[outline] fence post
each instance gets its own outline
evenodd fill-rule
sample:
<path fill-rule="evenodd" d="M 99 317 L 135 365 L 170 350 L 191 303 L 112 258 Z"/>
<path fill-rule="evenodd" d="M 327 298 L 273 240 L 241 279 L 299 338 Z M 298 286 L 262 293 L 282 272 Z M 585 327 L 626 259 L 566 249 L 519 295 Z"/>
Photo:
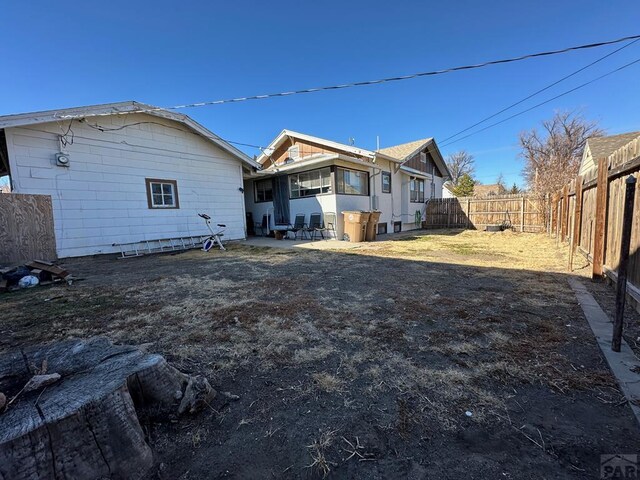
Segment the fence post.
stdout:
<path fill-rule="evenodd" d="M 562 229 L 562 242 L 568 240 L 570 221 L 569 204 L 570 206 L 570 197 L 569 193 L 570 189 L 570 184 L 566 184 L 563 191 L 564 196 L 563 199 L 563 207 L 564 213 Z"/>
<path fill-rule="evenodd" d="M 522 233 L 524 232 L 525 222 L 525 197 L 523 194 L 521 201 L 521 227 L 520 229 Z"/>
<path fill-rule="evenodd" d="M 592 278 L 600 278 L 603 274 L 604 253 L 605 247 L 606 220 L 608 193 L 608 163 L 607 158 L 600 158 L 598 161 L 597 184 L 596 199 L 595 222 L 594 248 L 592 270 Z"/>
<path fill-rule="evenodd" d="M 576 247 L 580 242 L 582 203 L 582 175 L 575 178 L 575 198 L 574 221 L 573 232 L 571 238 L 569 257 L 569 265 L 568 270 L 571 272 L 573 268 L 573 258 Z"/>
<path fill-rule="evenodd" d="M 627 276 L 627 268 L 629 261 L 629 255 L 633 218 L 633 213 L 636 184 L 636 178 L 631 174 L 626 180 L 625 184 L 626 188 L 625 193 L 622 232 L 621 237 L 619 263 L 617 271 L 616 298 L 616 309 L 612 340 L 612 350 L 616 352 L 620 352 L 626 296 Z"/>
<path fill-rule="evenodd" d="M 557 191 L 552 195 L 551 202 L 551 220 L 552 218 L 551 226 L 551 233 L 554 237 L 557 236 L 558 213 L 558 208 L 557 210 L 558 202 L 557 198 L 558 196 Z"/>
<path fill-rule="evenodd" d="M 470 198 L 467 198 L 467 210 L 466 214 L 467 218 L 467 229 L 471 228 L 470 227 L 471 222 L 470 219 Z"/>

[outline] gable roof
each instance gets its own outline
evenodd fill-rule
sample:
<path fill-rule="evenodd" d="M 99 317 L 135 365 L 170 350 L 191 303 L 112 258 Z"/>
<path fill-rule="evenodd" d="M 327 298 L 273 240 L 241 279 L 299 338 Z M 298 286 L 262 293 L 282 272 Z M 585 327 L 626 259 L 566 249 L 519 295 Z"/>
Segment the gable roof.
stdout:
<path fill-rule="evenodd" d="M 474 185 L 473 192 L 473 196 L 479 196 L 498 195 L 506 193 L 506 190 L 504 186 L 500 184 L 480 184 Z"/>
<path fill-rule="evenodd" d="M 297 132 L 292 130 L 284 129 L 280 133 L 268 146 L 265 150 L 275 150 L 283 144 L 289 137 L 293 137 L 313 143 L 321 145 L 348 153 L 373 159 L 379 153 L 369 150 L 360 148 L 352 145 L 348 145 L 314 136 Z M 397 158 L 382 154 L 381 156 L 388 160 L 398 163 L 402 162 Z M 257 159 L 260 164 L 270 156 L 263 152 Z"/>
<path fill-rule="evenodd" d="M 607 157 L 620 148 L 632 141 L 637 137 L 640 136 L 640 131 L 630 132 L 622 134 L 603 137 L 592 137 L 587 140 L 587 147 L 589 150 L 593 159 L 597 159 Z"/>
<path fill-rule="evenodd" d="M 115 115 L 142 113 L 175 121 L 185 125 L 198 134 L 251 167 L 257 168 L 261 166 L 244 153 L 186 115 L 134 101 L 121 102 L 61 109 L 0 116 L 0 129 L 75 119 Z"/>
<path fill-rule="evenodd" d="M 451 178 L 451 174 L 433 137 L 430 137 L 384 148 L 377 151 L 381 153 L 400 159 L 403 163 L 409 160 L 417 153 L 426 147 L 432 147 L 431 151 L 432 157 L 441 173 L 446 178 Z"/>
<path fill-rule="evenodd" d="M 433 140 L 431 137 L 423 139 L 405 143 L 389 147 L 383 148 L 378 151 L 393 157 L 400 159 L 404 161 L 407 157 L 411 156 L 415 153 L 420 149 Z"/>

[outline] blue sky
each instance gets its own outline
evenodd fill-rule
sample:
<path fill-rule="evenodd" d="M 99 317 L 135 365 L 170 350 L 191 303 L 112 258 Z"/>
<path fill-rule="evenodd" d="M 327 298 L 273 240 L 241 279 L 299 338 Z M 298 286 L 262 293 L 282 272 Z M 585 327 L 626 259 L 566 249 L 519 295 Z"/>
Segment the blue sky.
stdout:
<path fill-rule="evenodd" d="M 100 2 L 3 1 L 3 26 L 0 30 L 1 73 L 0 78 L 0 115 L 131 99 L 162 106 L 365 80 L 465 64 L 610 39 L 640 33 L 640 1 L 447 1 L 334 1 L 312 2 L 288 1 L 118 1 Z M 189 115 L 226 139 L 265 146 L 283 127 L 347 143 L 352 136 L 359 147 L 375 148 L 377 134 L 382 147 L 431 136 L 441 140 L 617 48 L 612 46 L 555 57 L 376 86 L 185 110 Z M 518 132 L 534 127 L 557 110 L 580 110 L 611 133 L 640 130 L 639 99 L 640 63 L 510 121 L 442 149 L 444 155 L 463 148 L 476 156 L 477 174 L 482 183 L 491 183 L 501 171 L 509 182 L 521 182 L 517 143 Z M 640 41 L 512 111 L 516 112 L 640 57 Z"/>

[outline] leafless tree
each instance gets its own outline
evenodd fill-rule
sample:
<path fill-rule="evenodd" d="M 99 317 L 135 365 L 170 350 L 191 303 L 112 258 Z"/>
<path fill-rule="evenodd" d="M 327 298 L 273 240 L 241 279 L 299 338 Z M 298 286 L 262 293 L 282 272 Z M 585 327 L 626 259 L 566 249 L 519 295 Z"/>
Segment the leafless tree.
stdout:
<path fill-rule="evenodd" d="M 461 177 L 466 174 L 472 177 L 475 171 L 474 162 L 474 157 L 464 150 L 462 150 L 451 154 L 447 157 L 446 162 L 448 168 L 451 174 L 451 181 L 454 186 L 458 185 L 458 183 Z"/>
<path fill-rule="evenodd" d="M 574 112 L 557 112 L 551 119 L 543 122 L 541 132 L 535 129 L 521 133 L 519 140 L 522 150 L 521 155 L 525 162 L 523 174 L 531 192 L 541 195 L 557 191 L 577 175 L 582 157 L 583 150 L 589 137 L 603 136 L 604 132 L 596 123 L 585 119 L 581 114 Z"/>

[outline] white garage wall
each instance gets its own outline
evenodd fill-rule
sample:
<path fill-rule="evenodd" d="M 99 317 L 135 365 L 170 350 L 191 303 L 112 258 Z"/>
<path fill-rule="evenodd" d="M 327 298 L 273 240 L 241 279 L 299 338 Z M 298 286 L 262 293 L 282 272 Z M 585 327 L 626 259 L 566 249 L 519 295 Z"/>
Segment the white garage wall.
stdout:
<path fill-rule="evenodd" d="M 118 251 L 112 244 L 184 236 L 205 234 L 208 229 L 196 213 L 208 213 L 215 223 L 227 224 L 226 239 L 245 238 L 243 194 L 238 190 L 243 185 L 241 162 L 203 138 L 190 132 L 187 127 L 179 123 L 143 114 L 99 117 L 87 121 L 111 129 L 138 122 L 156 122 L 130 126 L 117 131 L 101 132 L 75 120 L 72 125 L 73 143 L 64 149 L 70 154 L 70 167 L 55 166 L 55 154 L 60 151 L 58 135 L 67 131 L 69 121 L 6 129 L 7 144 L 14 188 L 17 193 L 48 194 L 52 196 L 57 247 L 60 258 Z M 148 209 L 145 178 L 177 180 L 180 209 Z"/>

